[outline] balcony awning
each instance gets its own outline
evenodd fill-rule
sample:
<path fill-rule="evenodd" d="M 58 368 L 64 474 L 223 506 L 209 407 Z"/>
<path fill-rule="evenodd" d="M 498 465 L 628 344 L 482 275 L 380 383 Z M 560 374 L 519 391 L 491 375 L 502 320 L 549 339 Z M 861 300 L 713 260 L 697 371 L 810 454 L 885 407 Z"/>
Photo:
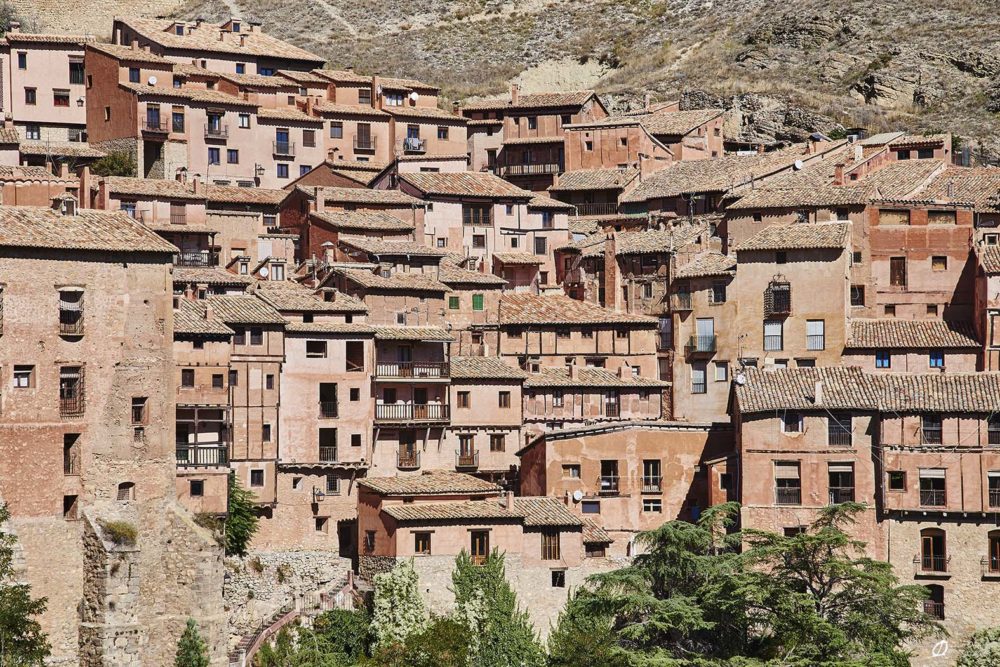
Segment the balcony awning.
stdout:
<path fill-rule="evenodd" d="M 848 473 L 853 472 L 854 468 L 853 464 L 847 463 L 841 463 L 837 464 L 830 464 L 828 467 L 828 471 L 834 473 Z"/>
<path fill-rule="evenodd" d="M 919 477 L 923 478 L 944 479 L 946 475 L 946 469 L 934 468 L 936 469 L 919 469 Z"/>
<path fill-rule="evenodd" d="M 775 479 L 799 479 L 799 468 L 797 464 L 787 464 L 777 463 L 775 466 Z"/>

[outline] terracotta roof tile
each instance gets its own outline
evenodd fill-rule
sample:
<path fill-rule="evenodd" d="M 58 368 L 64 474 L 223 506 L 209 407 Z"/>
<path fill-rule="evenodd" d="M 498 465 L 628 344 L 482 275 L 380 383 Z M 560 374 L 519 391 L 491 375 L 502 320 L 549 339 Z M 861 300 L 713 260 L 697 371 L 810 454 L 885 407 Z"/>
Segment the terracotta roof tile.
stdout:
<path fill-rule="evenodd" d="M 362 335 L 368 336 L 374 335 L 375 331 L 372 326 L 364 323 L 353 323 L 318 321 L 312 322 L 290 322 L 286 324 L 285 329 L 286 333 L 319 334 Z"/>
<path fill-rule="evenodd" d="M 207 303 L 211 305 L 217 317 L 228 324 L 285 324 L 284 318 L 270 305 L 261 299 L 253 295 L 212 295 L 207 298 Z"/>
<path fill-rule="evenodd" d="M 550 387 L 615 387 L 656 388 L 669 386 L 668 382 L 629 374 L 621 378 L 617 373 L 601 368 L 584 366 L 576 368 L 576 377 L 572 377 L 572 371 L 566 368 L 546 367 L 541 368 L 540 372 L 530 374 L 524 384 L 525 388 Z"/>
<path fill-rule="evenodd" d="M 986 246 L 981 246 L 977 248 L 977 255 L 981 266 L 985 274 L 990 275 L 996 275 L 1000 274 L 1000 246 L 990 245 Z"/>
<path fill-rule="evenodd" d="M 459 266 L 446 258 L 439 265 L 437 276 L 438 280 L 448 285 L 475 285 L 488 288 L 499 289 L 507 286 L 507 281 L 500 277 L 492 274 L 467 269 Z"/>
<path fill-rule="evenodd" d="M 203 189 L 206 200 L 210 203 L 226 204 L 224 203 L 276 206 L 281 204 L 288 195 L 286 190 L 253 187 L 226 186 L 222 185 L 208 184 Z"/>
<path fill-rule="evenodd" d="M 405 181 L 426 195 L 431 196 L 470 196 L 500 198 L 513 198 L 529 200 L 533 197 L 532 193 L 522 189 L 490 173 L 482 172 L 414 172 L 398 174 L 401 181 Z"/>
<path fill-rule="evenodd" d="M 440 327 L 426 326 L 375 326 L 376 339 L 383 340 L 393 340 L 439 342 L 451 342 L 455 339 L 448 331 Z"/>
<path fill-rule="evenodd" d="M 217 317 L 207 318 L 203 302 L 186 299 L 181 299 L 178 308 L 174 310 L 174 334 L 189 335 L 224 336 L 232 336 L 235 332 Z"/>
<path fill-rule="evenodd" d="M 575 210 L 575 206 L 543 195 L 536 195 L 528 202 L 528 210 L 555 210 L 567 212 Z"/>
<path fill-rule="evenodd" d="M 330 80 L 311 72 L 283 69 L 276 71 L 277 76 L 284 77 L 298 83 L 307 84 L 326 85 Z"/>
<path fill-rule="evenodd" d="M 412 272 L 393 272 L 388 279 L 367 269 L 358 269 L 336 268 L 336 273 L 368 290 L 408 291 L 442 293 L 452 292 L 451 288 L 430 275 Z"/>
<path fill-rule="evenodd" d="M 389 205 L 403 205 L 408 206 L 420 203 L 417 199 L 398 190 L 384 190 L 365 188 L 331 187 L 319 187 L 319 194 L 324 197 L 325 203 L 333 204 L 350 203 Z M 306 194 L 311 198 L 315 197 L 315 188 L 302 186 L 295 187 Z"/>
<path fill-rule="evenodd" d="M 821 185 L 816 187 L 785 188 L 777 187 L 764 187 L 746 192 L 737 200 L 726 206 L 728 210 L 744 210 L 768 208 L 780 208 L 866 205 L 875 195 L 875 187 L 865 185 L 847 186 Z"/>
<path fill-rule="evenodd" d="M 695 241 L 699 235 L 708 231 L 704 225 L 695 225 L 683 224 L 664 230 L 623 231 L 615 235 L 616 249 L 616 256 L 640 254 L 656 254 L 678 250 Z"/>
<path fill-rule="evenodd" d="M 464 117 L 456 115 L 448 111 L 435 107 L 386 106 L 382 110 L 395 117 L 406 118 L 418 118 L 429 119 L 437 121 L 447 121 L 460 124 L 465 125 L 467 121 Z"/>
<path fill-rule="evenodd" d="M 323 78 L 336 82 L 343 83 L 349 83 L 372 84 L 372 77 L 358 74 L 353 71 L 345 70 L 321 69 L 313 69 L 312 73 Z"/>
<path fill-rule="evenodd" d="M 454 494 L 482 494 L 499 493 L 502 489 L 497 485 L 467 474 L 443 470 L 426 471 L 421 474 L 389 477 L 372 477 L 357 479 L 358 484 L 383 495 L 406 496 Z"/>
<path fill-rule="evenodd" d="M 638 176 L 640 170 L 632 168 L 621 169 L 617 168 L 609 168 L 607 169 L 595 169 L 567 171 L 559 175 L 558 182 L 549 188 L 551 192 L 590 190 L 622 190 Z"/>
<path fill-rule="evenodd" d="M 297 90 L 297 85 L 293 82 L 281 77 L 260 75 L 257 74 L 217 73 L 205 70 L 204 74 L 209 76 L 214 75 L 237 84 L 238 86 L 250 88 L 265 88 L 269 90 L 278 90 L 283 89 L 290 90 Z M 196 70 L 201 68 L 187 69 L 187 71 L 202 74 Z"/>
<path fill-rule="evenodd" d="M 382 111 L 366 105 L 353 105 L 325 102 L 313 106 L 314 111 L 321 114 L 359 116 L 383 116 L 387 118 L 390 115 Z"/>
<path fill-rule="evenodd" d="M 49 169 L 39 166 L 31 166 L 27 165 L 19 166 L 0 165 L 0 181 L 13 181 L 22 182 L 26 181 L 56 183 L 75 184 L 79 182 L 73 178 L 64 178 L 54 175 Z"/>
<path fill-rule="evenodd" d="M 609 544 L 614 541 L 603 527 L 590 517 L 583 520 L 584 527 L 583 532 L 583 540 L 584 544 Z"/>
<path fill-rule="evenodd" d="M 352 237 L 350 238 L 341 238 L 340 243 L 363 251 L 372 255 L 381 256 L 410 256 L 443 257 L 447 254 L 444 250 L 430 247 L 418 242 L 406 240 L 380 239 L 369 237 Z"/>
<path fill-rule="evenodd" d="M 507 252 L 493 253 L 494 259 L 506 265 L 525 265 L 523 266 L 542 265 L 545 261 L 545 257 L 529 253 Z"/>
<path fill-rule="evenodd" d="M 569 324 L 574 325 L 628 324 L 644 327 L 653 327 L 657 324 L 655 318 L 610 310 L 597 305 L 576 300 L 563 295 L 539 295 L 519 293 L 503 294 L 500 303 L 500 323 L 507 326 L 518 325 L 545 325 L 549 326 Z"/>
<path fill-rule="evenodd" d="M 338 229 L 379 231 L 405 233 L 412 232 L 415 228 L 414 224 L 400 219 L 384 211 L 324 211 L 310 213 L 310 217 Z"/>
<path fill-rule="evenodd" d="M 848 241 L 849 222 L 835 222 L 833 223 L 800 223 L 767 227 L 737 246 L 736 251 L 786 250 L 801 249 L 843 249 Z"/>
<path fill-rule="evenodd" d="M 521 380 L 528 378 L 528 374 L 518 368 L 504 362 L 497 357 L 475 356 L 452 356 L 450 360 L 451 380 L 480 379 L 498 379 Z"/>
<path fill-rule="evenodd" d="M 115 252 L 136 252 L 177 253 L 177 248 L 122 212 L 87 209 L 78 209 L 75 215 L 63 215 L 49 207 L 0 206 L 0 246 L 14 247 Z"/>
<path fill-rule="evenodd" d="M 159 87 L 141 84 L 119 82 L 119 87 L 141 96 L 155 96 L 188 100 L 193 102 L 257 108 L 256 104 L 232 95 L 219 91 L 193 87 L 173 88 Z"/>
<path fill-rule="evenodd" d="M 972 168 L 950 167 L 941 172 L 925 187 L 911 196 L 915 198 L 945 202 L 965 202 L 972 203 L 977 211 L 987 211 L 994 212 L 1000 209 L 998 198 L 1000 194 L 1000 167 L 976 167 Z"/>
<path fill-rule="evenodd" d="M 19 144 L 21 140 L 16 128 L 12 126 L 8 127 L 0 125 L 0 144 Z"/>
<path fill-rule="evenodd" d="M 569 221 L 569 228 L 571 233 L 576 234 L 582 234 L 589 235 L 598 231 L 599 225 L 597 221 L 591 218 L 571 217 Z"/>
<path fill-rule="evenodd" d="M 195 195 L 193 186 L 173 179 L 149 179 L 132 177 L 108 176 L 102 179 L 109 194 L 153 198 L 164 198 L 198 200 L 202 200 L 206 197 L 201 194 Z"/>
<path fill-rule="evenodd" d="M 453 521 L 504 520 L 520 523 L 524 520 L 520 513 L 507 510 L 506 507 L 494 500 L 430 503 L 410 503 L 387 505 L 383 505 L 381 511 L 396 520 L 401 522 L 424 521 Z"/>
<path fill-rule="evenodd" d="M 737 266 L 735 258 L 716 252 L 709 251 L 698 254 L 676 271 L 675 278 L 682 279 L 731 275 L 735 273 Z"/>
<path fill-rule="evenodd" d="M 379 76 L 379 84 L 384 88 L 392 90 L 413 90 L 436 91 L 440 90 L 437 86 L 417 80 L 397 77 L 387 77 Z"/>
<path fill-rule="evenodd" d="M 846 348 L 882 349 L 889 348 L 919 349 L 924 348 L 980 348 L 971 324 L 963 322 L 947 322 L 939 320 L 865 319 L 855 319 L 850 322 L 850 334 L 845 344 Z"/>
<path fill-rule="evenodd" d="M 354 313 L 367 313 L 367 308 L 364 303 L 346 294 L 338 293 L 336 300 L 328 301 L 318 295 L 312 290 L 295 282 L 287 281 L 260 281 L 254 290 L 255 294 L 279 311 Z"/>
<path fill-rule="evenodd" d="M 544 496 L 525 496 L 513 498 L 513 510 L 523 516 L 525 526 L 583 526 L 583 521 L 569 510 L 564 502 L 559 498 Z"/>
<path fill-rule="evenodd" d="M 175 266 L 173 270 L 173 283 L 196 284 L 239 286 L 248 286 L 253 283 L 253 279 L 248 276 L 232 273 L 220 267 L 195 267 Z"/>
<path fill-rule="evenodd" d="M 78 142 L 30 141 L 21 141 L 19 150 L 22 155 L 50 156 L 81 158 L 90 158 L 99 159 L 108 155 L 105 151 L 92 147 L 88 142 Z"/>
<path fill-rule="evenodd" d="M 502 143 L 505 145 L 519 145 L 542 144 L 560 144 L 564 143 L 564 137 L 560 136 L 529 136 L 527 137 L 515 137 L 505 138 Z"/>
<path fill-rule="evenodd" d="M 553 92 L 537 93 L 519 93 L 517 105 L 513 104 L 510 97 L 477 101 L 464 105 L 463 111 L 477 111 L 511 109 L 522 110 L 532 109 L 582 107 L 595 93 L 591 90 L 584 91 Z"/>
<path fill-rule="evenodd" d="M 323 123 L 322 119 L 312 116 L 301 111 L 290 107 L 268 108 L 262 107 L 258 109 L 257 116 L 258 120 L 271 120 L 313 123 L 319 125 Z"/>
<path fill-rule="evenodd" d="M 18 31 L 9 31 L 5 33 L 4 38 L 8 43 L 19 43 L 23 42 L 32 43 L 57 44 L 65 44 L 74 45 L 82 47 L 87 44 L 96 42 L 96 36 L 87 35 L 24 33 Z"/>

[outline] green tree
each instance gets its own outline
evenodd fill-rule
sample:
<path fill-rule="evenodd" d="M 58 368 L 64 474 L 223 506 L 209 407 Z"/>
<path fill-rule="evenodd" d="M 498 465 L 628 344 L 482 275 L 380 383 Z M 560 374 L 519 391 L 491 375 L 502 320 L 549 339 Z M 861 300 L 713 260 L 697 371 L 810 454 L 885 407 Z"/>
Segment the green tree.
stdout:
<path fill-rule="evenodd" d="M 194 619 L 188 618 L 184 632 L 179 639 L 174 663 L 175 667 L 208 667 L 210 662 L 207 645 L 200 635 L 197 624 Z"/>
<path fill-rule="evenodd" d="M 410 634 L 423 629 L 427 620 L 422 599 L 418 586 L 418 576 L 415 571 L 411 560 L 398 563 L 392 570 L 373 576 L 374 593 L 373 614 L 371 630 L 376 647 L 384 647 L 394 643 L 403 643 Z"/>
<path fill-rule="evenodd" d="M 315 619 L 313 626 L 315 639 L 323 652 L 332 655 L 341 656 L 345 664 L 354 664 L 368 652 L 371 642 L 370 626 L 371 620 L 366 608 L 355 610 L 329 610 Z"/>
<path fill-rule="evenodd" d="M 471 631 L 462 621 L 447 617 L 438 617 L 430 619 L 424 628 L 411 633 L 403 642 L 398 641 L 383 645 L 376 649 L 371 659 L 361 664 L 376 667 L 468 667 L 476 663 L 470 662 Z"/>
<path fill-rule="evenodd" d="M 259 520 L 256 514 L 253 493 L 241 487 L 234 471 L 231 471 L 229 477 L 228 500 L 228 514 L 225 526 L 226 533 L 225 546 L 226 555 L 230 555 L 242 557 L 246 556 L 249 545 L 257 529 Z"/>
<path fill-rule="evenodd" d="M 1000 664 L 1000 628 L 994 627 L 977 631 L 967 641 L 962 648 L 957 661 L 957 667 L 994 667 Z"/>
<path fill-rule="evenodd" d="M 30 585 L 17 583 L 13 566 L 16 537 L 0 529 L 0 665 L 41 665 L 50 652 L 50 646 L 36 618 L 46 610 L 47 598 L 31 598 Z M 0 528 L 10 520 L 9 507 L 0 504 Z"/>
<path fill-rule="evenodd" d="M 621 655 L 611 623 L 612 619 L 605 615 L 588 614 L 573 594 L 567 603 L 566 607 L 560 614 L 548 637 L 548 667 L 601 667 L 620 663 Z"/>
<path fill-rule="evenodd" d="M 545 664 L 544 652 L 537 639 L 527 614 L 518 607 L 516 596 L 505 577 L 504 556 L 494 549 L 483 565 L 475 565 L 464 549 L 456 559 L 456 565 L 452 577 L 458 617 L 465 619 L 476 642 L 472 648 L 471 662 L 479 667 L 537 667 Z"/>
<path fill-rule="evenodd" d="M 133 177 L 137 175 L 135 157 L 132 153 L 125 151 L 111 151 L 104 157 L 98 160 L 91 165 L 91 172 L 100 176 L 114 176 Z"/>

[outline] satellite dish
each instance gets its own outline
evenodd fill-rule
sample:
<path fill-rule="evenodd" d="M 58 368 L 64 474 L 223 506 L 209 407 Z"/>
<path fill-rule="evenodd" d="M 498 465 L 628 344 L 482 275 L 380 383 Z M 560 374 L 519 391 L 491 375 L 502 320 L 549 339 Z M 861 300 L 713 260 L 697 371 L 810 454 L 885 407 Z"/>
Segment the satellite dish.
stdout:
<path fill-rule="evenodd" d="M 794 167 L 795 171 L 802 170 L 804 166 L 804 163 L 800 160 L 796 160 L 794 163 Z"/>
<path fill-rule="evenodd" d="M 409 98 L 411 101 L 415 102 L 418 100 L 419 96 L 417 92 L 414 91 L 410 93 Z"/>
<path fill-rule="evenodd" d="M 152 86 L 156 86 L 157 81 L 156 77 L 152 75 L 148 77 L 148 85 Z"/>
<path fill-rule="evenodd" d="M 583 493 L 581 490 L 577 490 L 575 491 L 574 491 L 572 496 L 574 501 L 576 502 L 580 502 L 583 498 Z"/>
<path fill-rule="evenodd" d="M 261 276 L 266 278 L 269 274 L 269 271 L 267 267 L 265 267 L 260 269 L 259 273 Z"/>
<path fill-rule="evenodd" d="M 743 373 L 739 373 L 735 376 L 734 380 L 737 385 L 741 386 L 745 385 L 746 381 L 746 377 Z"/>

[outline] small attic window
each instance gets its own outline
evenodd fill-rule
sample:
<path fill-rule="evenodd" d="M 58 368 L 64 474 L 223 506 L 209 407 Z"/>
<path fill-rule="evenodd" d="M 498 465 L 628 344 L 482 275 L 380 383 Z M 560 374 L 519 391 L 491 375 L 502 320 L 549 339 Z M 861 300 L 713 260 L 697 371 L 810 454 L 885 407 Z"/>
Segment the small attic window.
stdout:
<path fill-rule="evenodd" d="M 241 30 L 241 25 L 240 21 L 235 21 L 235 20 L 231 22 L 231 31 L 235 33 L 239 33 Z"/>
<path fill-rule="evenodd" d="M 174 33 L 179 36 L 183 36 L 185 33 L 185 28 L 184 24 L 178 23 L 174 25 Z"/>

